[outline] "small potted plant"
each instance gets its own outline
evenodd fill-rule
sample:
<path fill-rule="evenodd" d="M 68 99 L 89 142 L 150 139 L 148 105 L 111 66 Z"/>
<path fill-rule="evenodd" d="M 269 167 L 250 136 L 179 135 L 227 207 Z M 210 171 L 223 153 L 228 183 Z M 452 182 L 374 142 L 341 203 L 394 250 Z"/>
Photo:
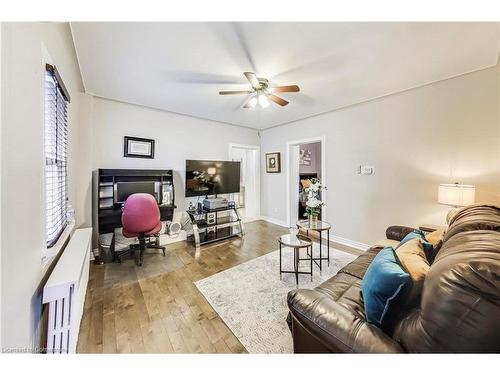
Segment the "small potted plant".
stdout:
<path fill-rule="evenodd" d="M 322 189 L 326 189 L 321 184 L 320 180 L 316 178 L 311 178 L 309 186 L 305 187 L 304 189 L 307 194 L 306 208 L 304 216 L 308 217 L 309 221 L 311 227 L 316 227 L 321 210 L 321 209 L 324 204 L 320 199 L 320 193 Z"/>

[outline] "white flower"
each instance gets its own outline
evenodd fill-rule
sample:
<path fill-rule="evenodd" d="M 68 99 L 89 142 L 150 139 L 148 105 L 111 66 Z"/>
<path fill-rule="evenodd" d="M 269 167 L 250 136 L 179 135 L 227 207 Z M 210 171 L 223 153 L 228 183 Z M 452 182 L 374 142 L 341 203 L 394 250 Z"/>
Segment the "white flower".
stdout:
<path fill-rule="evenodd" d="M 310 189 L 314 192 L 318 192 L 321 188 L 321 184 L 318 182 L 315 183 L 310 186 Z"/>
<path fill-rule="evenodd" d="M 309 198 L 306 203 L 306 206 L 313 208 L 314 208 L 318 207 L 322 205 L 322 202 L 318 199 L 314 197 L 313 198 Z"/>

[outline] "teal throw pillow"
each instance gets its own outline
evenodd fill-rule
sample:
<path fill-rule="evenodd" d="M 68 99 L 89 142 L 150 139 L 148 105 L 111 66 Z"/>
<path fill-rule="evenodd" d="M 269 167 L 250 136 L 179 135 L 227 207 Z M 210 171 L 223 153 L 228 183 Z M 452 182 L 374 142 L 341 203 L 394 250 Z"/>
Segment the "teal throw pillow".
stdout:
<path fill-rule="evenodd" d="M 390 309 L 397 308 L 397 296 L 404 296 L 411 286 L 412 282 L 410 276 L 403 268 L 399 262 L 393 248 L 391 247 L 384 247 L 376 256 L 368 268 L 363 278 L 361 285 L 366 317 L 368 322 L 377 326 L 382 327 Z"/>

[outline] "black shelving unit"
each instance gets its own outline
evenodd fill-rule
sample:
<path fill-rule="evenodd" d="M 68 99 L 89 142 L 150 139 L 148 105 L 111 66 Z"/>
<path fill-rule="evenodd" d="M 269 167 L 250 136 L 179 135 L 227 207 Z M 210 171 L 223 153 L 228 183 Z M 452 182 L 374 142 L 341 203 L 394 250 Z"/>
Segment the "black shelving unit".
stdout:
<path fill-rule="evenodd" d="M 95 191 L 98 227 L 99 234 L 109 233 L 113 233 L 115 228 L 121 227 L 122 204 L 116 204 L 115 193 L 115 187 L 117 182 L 158 182 L 160 187 L 158 195 L 160 214 L 162 221 L 172 220 L 175 207 L 175 191 L 173 181 L 173 170 L 148 170 L 126 169 L 98 169 L 95 178 Z"/>

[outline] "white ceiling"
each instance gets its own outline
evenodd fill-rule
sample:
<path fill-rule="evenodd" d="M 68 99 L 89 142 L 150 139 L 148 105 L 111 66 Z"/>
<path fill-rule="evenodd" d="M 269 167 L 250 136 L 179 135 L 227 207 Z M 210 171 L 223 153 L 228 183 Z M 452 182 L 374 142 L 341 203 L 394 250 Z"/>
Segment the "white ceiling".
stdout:
<path fill-rule="evenodd" d="M 101 22 L 89 23 L 73 22 L 71 26 L 86 92 L 98 96 L 247 127 L 262 129 L 293 121 L 447 78 L 492 66 L 497 63 L 500 42 L 499 23 L 123 23 Z M 243 71 L 255 71 L 259 77 L 267 77 L 272 85 L 298 84 L 301 89 L 301 93 L 284 93 L 279 95 L 291 102 L 287 107 L 280 107 L 272 103 L 268 108 L 242 109 L 244 96 L 220 96 L 217 91 L 249 89 L 250 85 L 243 75 Z"/>

